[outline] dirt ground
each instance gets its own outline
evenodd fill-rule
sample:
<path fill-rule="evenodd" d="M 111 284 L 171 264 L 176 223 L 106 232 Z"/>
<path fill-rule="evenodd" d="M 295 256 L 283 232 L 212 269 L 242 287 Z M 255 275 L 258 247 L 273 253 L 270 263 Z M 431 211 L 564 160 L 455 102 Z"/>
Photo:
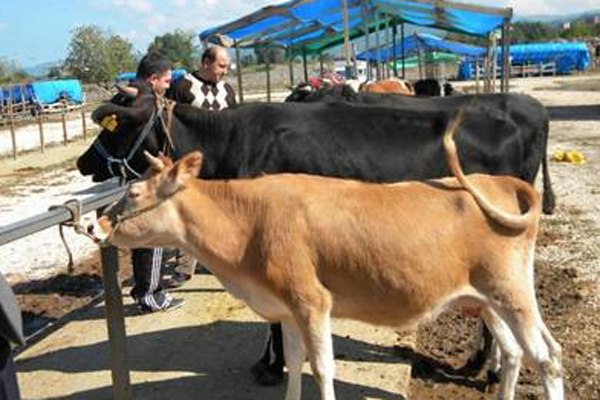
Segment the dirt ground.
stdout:
<path fill-rule="evenodd" d="M 563 347 L 563 358 L 567 398 L 580 399 L 600 399 L 600 323 L 597 318 L 600 292 L 598 283 L 600 239 L 600 188 L 597 183 L 600 170 L 600 76 L 583 77 L 538 78 L 512 82 L 515 92 L 526 92 L 537 98 L 547 106 L 552 116 L 548 157 L 556 150 L 576 149 L 586 156 L 587 163 L 579 165 L 550 161 L 550 171 L 558 205 L 555 215 L 543 217 L 536 255 L 536 279 L 539 301 L 546 324 Z M 413 359 L 413 374 L 409 399 L 491 399 L 495 388 L 482 377 L 467 377 L 457 370 L 471 353 L 478 328 L 476 320 L 466 319 L 453 312 L 446 312 L 438 319 L 421 327 L 418 336 L 418 345 L 415 351 L 400 348 L 396 350 Z M 77 265 L 73 276 L 62 274 L 43 281 L 20 283 L 13 287 L 23 311 L 28 334 L 33 333 L 45 324 L 89 303 L 102 290 L 98 256 Z M 536 373 L 525 366 L 522 370 L 517 396 L 520 400 L 543 398 Z M 126 252 L 121 252 L 122 262 L 121 280 L 126 280 L 131 274 Z"/>

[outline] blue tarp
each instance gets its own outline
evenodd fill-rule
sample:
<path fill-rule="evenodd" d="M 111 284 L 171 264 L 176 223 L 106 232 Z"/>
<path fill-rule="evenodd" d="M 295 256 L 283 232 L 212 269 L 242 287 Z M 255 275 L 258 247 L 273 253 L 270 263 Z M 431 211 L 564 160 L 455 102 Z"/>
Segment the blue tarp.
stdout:
<path fill-rule="evenodd" d="M 126 81 L 131 82 L 135 82 L 136 78 L 136 72 L 124 72 L 117 74 L 115 77 L 115 81 L 120 82 Z M 175 81 L 179 80 L 181 78 L 186 74 L 186 70 L 184 68 L 180 68 L 175 70 L 172 72 L 172 80 Z"/>
<path fill-rule="evenodd" d="M 51 104 L 56 102 L 63 98 L 67 98 L 70 102 L 81 103 L 84 101 L 82 88 L 79 80 L 62 80 L 34 82 L 29 84 L 17 85 L 13 86 L 13 103 L 17 104 L 20 103 Z M 10 100 L 10 87 L 3 87 L 0 91 L 0 101 L 5 104 Z"/>
<path fill-rule="evenodd" d="M 428 34 L 415 33 L 405 39 L 404 43 L 401 42 L 396 44 L 395 49 L 396 58 L 402 58 L 402 48 L 404 45 L 406 57 L 417 55 L 419 51 L 426 52 L 440 51 L 460 55 L 471 57 L 480 57 L 485 54 L 485 49 L 480 47 L 466 45 L 458 42 L 446 41 L 434 35 Z M 357 59 L 361 60 L 376 61 L 379 57 L 379 50 L 368 50 L 357 55 Z M 394 59 L 394 46 L 389 46 L 381 49 L 381 61 L 386 62 Z"/>
<path fill-rule="evenodd" d="M 11 101 L 15 104 L 24 103 L 32 103 L 34 98 L 33 88 L 29 85 L 15 85 L 12 89 L 12 100 L 11 97 L 11 87 L 4 87 L 0 88 L 0 103 L 5 105 Z"/>
<path fill-rule="evenodd" d="M 342 10 L 342 0 L 293 0 L 281 4 L 264 7 L 257 11 L 226 24 L 202 31 L 199 38 L 203 41 L 217 40 L 220 34 L 236 40 L 241 47 L 265 44 L 272 44 L 286 46 L 300 46 L 308 48 L 316 41 L 336 42 L 343 35 L 344 21 Z M 421 0 L 347 0 L 349 29 L 362 36 L 366 27 L 373 29 L 377 24 L 392 20 L 426 26 L 483 37 L 500 26 L 512 17 L 512 10 L 508 9 L 479 6 L 461 3 L 437 1 L 425 2 Z M 382 16 L 379 20 L 375 20 L 375 12 Z"/>
<path fill-rule="evenodd" d="M 70 101 L 76 103 L 83 103 L 83 92 L 79 80 L 74 79 L 70 80 L 63 80 L 34 82 L 31 85 L 36 98 L 36 102 L 42 104 L 51 104 L 57 102 L 63 97 L 67 98 Z"/>
<path fill-rule="evenodd" d="M 591 56 L 588 48 L 586 44 L 582 42 L 575 42 L 571 43 L 544 43 L 522 44 L 514 45 L 510 46 L 509 57 L 512 66 L 533 65 L 556 63 L 556 72 L 560 74 L 567 74 L 574 70 L 583 71 L 587 70 L 591 64 Z M 459 79 L 465 80 L 474 78 L 474 61 L 465 61 L 459 65 Z M 499 48 L 498 60 L 502 60 L 502 49 Z"/>

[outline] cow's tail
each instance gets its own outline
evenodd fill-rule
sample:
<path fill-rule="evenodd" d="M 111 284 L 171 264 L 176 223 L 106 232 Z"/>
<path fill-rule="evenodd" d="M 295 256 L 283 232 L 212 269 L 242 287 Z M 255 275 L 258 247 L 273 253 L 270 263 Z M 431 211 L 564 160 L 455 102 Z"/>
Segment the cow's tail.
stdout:
<path fill-rule="evenodd" d="M 536 213 L 531 211 L 536 202 L 532 189 L 524 190 L 528 207 L 527 211 L 523 214 L 516 215 L 507 213 L 494 207 L 483 195 L 480 191 L 471 184 L 464 174 L 459 161 L 455 143 L 453 136 L 456 129 L 462 120 L 463 113 L 461 109 L 449 124 L 444 135 L 443 141 L 446 159 L 448 166 L 458 181 L 473 197 L 481 209 L 491 218 L 500 224 L 508 228 L 521 231 L 530 226 L 534 219 Z"/>
<path fill-rule="evenodd" d="M 548 164 L 547 147 L 549 136 L 549 120 L 547 117 L 544 126 L 542 151 L 542 181 L 543 187 L 542 210 L 545 214 L 553 214 L 555 209 L 555 196 L 552 187 L 548 168 Z"/>

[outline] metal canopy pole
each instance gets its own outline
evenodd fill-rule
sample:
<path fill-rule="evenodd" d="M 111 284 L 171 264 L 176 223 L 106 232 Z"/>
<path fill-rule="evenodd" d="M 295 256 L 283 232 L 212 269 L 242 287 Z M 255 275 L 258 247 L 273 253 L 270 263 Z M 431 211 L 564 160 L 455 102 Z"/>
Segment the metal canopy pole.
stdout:
<path fill-rule="evenodd" d="M 402 50 L 402 79 L 406 79 L 406 70 L 405 65 L 406 51 L 405 46 L 406 42 L 405 33 L 405 25 L 403 21 L 401 24 L 401 30 Z"/>
<path fill-rule="evenodd" d="M 293 66 L 295 56 L 292 48 L 290 47 L 288 50 L 289 60 L 288 64 L 289 66 L 290 86 L 294 88 L 294 64 Z"/>
<path fill-rule="evenodd" d="M 243 92 L 242 77 L 242 69 L 240 57 L 240 54 L 239 47 L 237 39 L 234 43 L 235 48 L 236 64 L 237 80 L 238 86 L 238 90 L 239 102 L 240 104 L 244 102 Z"/>
<path fill-rule="evenodd" d="M 341 0 L 342 5 L 342 9 L 344 28 L 344 41 L 343 48 L 345 60 L 345 77 L 350 79 L 351 75 L 351 62 L 350 58 L 349 27 L 349 22 L 348 11 L 347 0 Z"/>
<path fill-rule="evenodd" d="M 392 39 L 393 59 L 393 76 L 397 78 L 398 77 L 397 60 L 397 51 L 396 47 L 397 43 L 396 39 L 397 33 L 397 24 L 394 20 L 392 31 Z"/>
<path fill-rule="evenodd" d="M 503 26 L 503 83 L 504 83 L 502 92 L 503 90 L 504 94 L 509 92 L 511 72 L 510 55 L 510 40 L 511 42 L 510 33 L 510 18 L 506 16 Z M 512 15 L 512 9 L 511 12 Z"/>
<path fill-rule="evenodd" d="M 390 77 L 390 68 L 389 64 L 390 58 L 389 49 L 391 45 L 390 28 L 391 30 L 390 24 L 390 20 L 389 16 L 385 16 L 387 17 L 385 30 L 386 54 L 386 60 L 384 64 L 385 78 L 385 79 L 389 79 Z"/>
<path fill-rule="evenodd" d="M 370 46 L 370 36 L 369 21 L 369 17 L 367 14 L 365 9 L 363 7 L 362 11 L 363 17 L 364 22 L 365 20 L 366 36 L 366 41 L 365 42 L 367 54 L 368 54 L 367 59 L 367 80 L 371 81 L 372 77 L 371 63 L 370 54 L 371 49 Z"/>
<path fill-rule="evenodd" d="M 304 46 L 302 49 L 302 54 L 304 73 L 304 78 L 305 82 L 308 82 L 308 77 L 307 58 L 306 49 Z"/>
<path fill-rule="evenodd" d="M 376 30 L 376 45 L 377 49 L 376 70 L 376 74 L 377 80 L 381 80 L 382 79 L 381 70 L 381 57 L 380 34 L 380 29 L 379 31 L 380 25 L 380 16 L 378 11 L 375 12 Z"/>
<path fill-rule="evenodd" d="M 266 76 L 267 96 L 267 102 L 271 102 L 271 89 L 270 68 L 270 49 L 268 46 L 266 49 L 265 56 Z"/>

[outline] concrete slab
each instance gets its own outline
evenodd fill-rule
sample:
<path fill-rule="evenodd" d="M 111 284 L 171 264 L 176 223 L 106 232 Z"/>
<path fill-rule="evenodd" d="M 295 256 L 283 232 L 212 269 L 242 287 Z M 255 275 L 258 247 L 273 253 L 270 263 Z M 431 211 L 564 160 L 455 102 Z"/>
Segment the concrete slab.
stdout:
<path fill-rule="evenodd" d="M 133 398 L 149 400 L 180 399 L 232 399 L 236 400 L 283 399 L 285 386 L 261 387 L 254 384 L 249 369 L 262 352 L 267 331 L 266 324 L 247 307 L 227 294 L 212 275 L 196 275 L 186 286 L 173 292 L 173 296 L 187 299 L 183 308 L 164 313 L 139 315 L 129 296 L 124 296 L 127 336 L 127 348 L 131 377 Z M 24 400 L 58 399 L 91 400 L 112 398 L 109 348 L 104 305 L 102 303 L 74 316 L 58 330 L 19 354 L 16 361 L 19 382 Z M 333 326 L 336 361 L 336 392 L 339 399 L 405 399 L 410 377 L 410 364 L 394 354 L 392 346 L 401 341 L 403 345 L 414 342 L 414 338 L 401 338 L 391 329 L 374 327 L 350 321 L 336 321 Z M 318 399 L 318 392 L 307 362 L 305 370 L 303 399 Z"/>

